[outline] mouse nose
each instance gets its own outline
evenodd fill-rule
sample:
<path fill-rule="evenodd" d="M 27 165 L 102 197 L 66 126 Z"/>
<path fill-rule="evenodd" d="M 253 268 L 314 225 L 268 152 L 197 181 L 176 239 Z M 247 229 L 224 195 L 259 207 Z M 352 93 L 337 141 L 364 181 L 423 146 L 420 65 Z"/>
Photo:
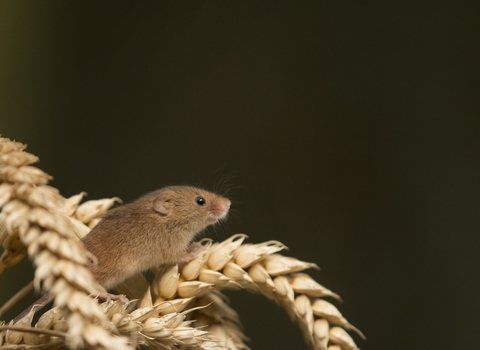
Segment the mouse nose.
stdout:
<path fill-rule="evenodd" d="M 230 208 L 231 204 L 230 200 L 226 199 L 223 199 L 220 203 L 221 213 L 220 217 L 224 217 L 228 212 Z"/>

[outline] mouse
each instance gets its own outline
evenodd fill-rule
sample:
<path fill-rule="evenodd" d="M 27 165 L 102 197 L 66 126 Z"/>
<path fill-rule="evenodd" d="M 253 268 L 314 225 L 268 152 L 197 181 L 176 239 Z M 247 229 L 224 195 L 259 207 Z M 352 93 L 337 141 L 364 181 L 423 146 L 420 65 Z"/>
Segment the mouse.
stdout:
<path fill-rule="evenodd" d="M 191 261 L 199 250 L 198 243 L 193 243 L 195 236 L 207 227 L 225 219 L 231 206 L 231 201 L 223 196 L 193 186 L 169 186 L 146 194 L 134 201 L 107 211 L 97 225 L 81 240 L 88 251 L 96 257 L 97 262 L 89 267 L 96 280 L 107 290 L 113 288 L 130 277 L 154 267 Z M 35 303 L 45 305 L 54 298 L 51 294 L 47 293 Z M 31 306 L 14 319 L 14 323 L 19 320 L 30 311 Z"/>
<path fill-rule="evenodd" d="M 189 253 L 189 248 L 195 236 L 206 227 L 213 224 L 226 217 L 231 204 L 230 200 L 218 195 L 195 187 L 185 186 L 172 186 L 148 193 L 135 201 L 106 212 L 101 221 L 82 240 L 87 250 L 97 258 L 97 264 L 90 268 L 97 281 L 107 289 L 111 289 L 131 276 L 157 266 L 187 262 L 193 257 Z"/>

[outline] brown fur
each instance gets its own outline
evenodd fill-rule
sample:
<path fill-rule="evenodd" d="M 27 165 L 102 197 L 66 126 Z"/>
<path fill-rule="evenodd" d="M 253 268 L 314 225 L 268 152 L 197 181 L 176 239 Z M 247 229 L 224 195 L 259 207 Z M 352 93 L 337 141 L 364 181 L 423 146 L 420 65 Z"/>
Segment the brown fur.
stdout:
<path fill-rule="evenodd" d="M 184 186 L 172 186 L 148 193 L 132 203 L 121 206 L 106 213 L 98 225 L 84 238 L 83 242 L 88 250 L 98 258 L 98 264 L 90 268 L 98 282 L 106 288 L 111 288 L 132 275 L 162 264 L 172 264 L 184 261 L 189 246 L 196 234 L 211 224 L 226 216 L 230 206 L 230 200 L 199 188 Z M 194 200 L 199 196 L 204 197 L 207 203 L 203 206 L 199 206 Z M 154 210 L 159 200 L 163 204 L 161 212 Z M 168 212 L 165 216 L 164 211 Z"/>

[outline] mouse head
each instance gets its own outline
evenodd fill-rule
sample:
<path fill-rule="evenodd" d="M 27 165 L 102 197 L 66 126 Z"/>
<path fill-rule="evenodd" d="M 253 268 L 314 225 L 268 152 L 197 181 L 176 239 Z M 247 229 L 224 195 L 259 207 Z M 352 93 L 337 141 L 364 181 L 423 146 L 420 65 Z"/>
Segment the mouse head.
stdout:
<path fill-rule="evenodd" d="M 231 203 L 228 199 L 216 194 L 195 187 L 183 186 L 171 186 L 158 191 L 157 195 L 153 201 L 153 209 L 163 217 L 170 218 L 178 224 L 200 230 L 225 218 L 229 210 Z"/>

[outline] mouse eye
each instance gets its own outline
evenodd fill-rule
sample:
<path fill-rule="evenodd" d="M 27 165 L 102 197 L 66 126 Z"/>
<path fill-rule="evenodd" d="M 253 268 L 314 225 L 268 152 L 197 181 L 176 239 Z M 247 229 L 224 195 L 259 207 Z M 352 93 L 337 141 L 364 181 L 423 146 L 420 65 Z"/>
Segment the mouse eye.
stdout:
<path fill-rule="evenodd" d="M 203 197 L 199 196 L 195 198 L 195 202 L 200 206 L 204 206 L 206 204 L 206 200 Z"/>

